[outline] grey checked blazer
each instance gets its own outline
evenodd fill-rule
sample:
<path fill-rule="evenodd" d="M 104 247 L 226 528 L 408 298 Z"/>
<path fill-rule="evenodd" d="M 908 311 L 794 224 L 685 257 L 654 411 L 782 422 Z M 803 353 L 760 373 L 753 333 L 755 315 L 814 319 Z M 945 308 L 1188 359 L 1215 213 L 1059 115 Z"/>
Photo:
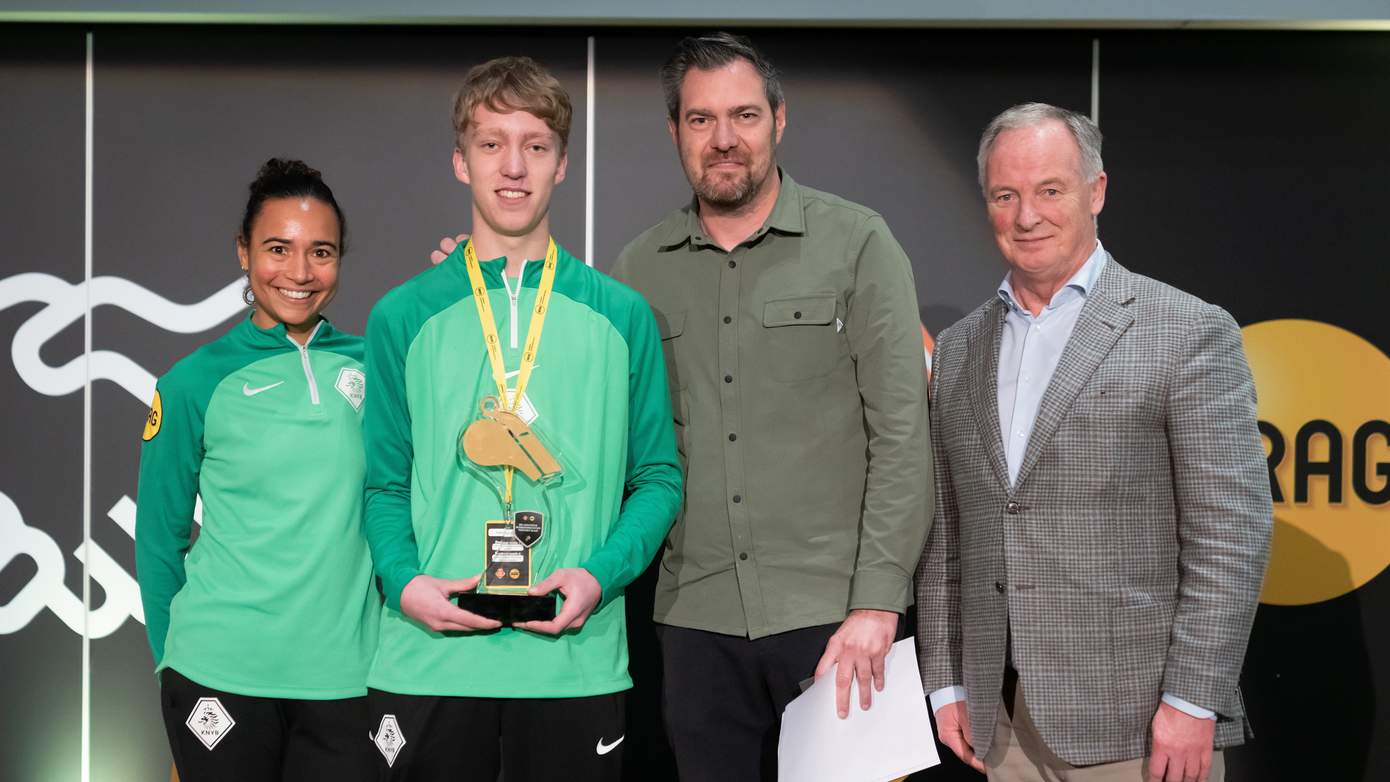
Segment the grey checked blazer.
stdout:
<path fill-rule="evenodd" d="M 1237 324 L 1223 309 L 1125 269 L 1110 258 L 1085 304 L 1041 403 L 1014 488 L 1010 488 L 998 423 L 997 368 L 1005 305 L 995 297 L 941 334 L 934 357 L 931 416 L 937 497 L 934 521 L 917 574 L 918 638 L 925 691 L 964 683 L 976 752 L 982 758 L 992 743 L 1002 685 L 1007 631 L 1012 630 L 1012 654 L 1033 720 L 1049 748 L 1074 766 L 1111 762 L 1146 756 L 1152 719 L 1163 691 L 1218 712 L 1216 747 L 1240 744 L 1246 733 L 1245 715 L 1237 683 L 1264 573 L 1272 521 L 1272 507 L 1252 381 Z"/>

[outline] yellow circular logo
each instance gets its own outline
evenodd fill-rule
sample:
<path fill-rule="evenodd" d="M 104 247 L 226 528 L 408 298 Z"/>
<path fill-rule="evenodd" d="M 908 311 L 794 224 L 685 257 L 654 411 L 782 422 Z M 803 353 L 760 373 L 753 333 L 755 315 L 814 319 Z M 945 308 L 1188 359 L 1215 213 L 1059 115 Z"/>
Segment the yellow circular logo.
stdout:
<path fill-rule="evenodd" d="M 1244 341 L 1258 393 L 1258 419 L 1268 461 L 1274 504 L 1274 527 L 1271 555 L 1260 602 L 1276 605 L 1304 605 L 1332 599 L 1361 587 L 1390 565 L 1390 359 L 1374 345 L 1347 330 L 1315 321 L 1289 319 L 1257 323 L 1243 329 Z"/>
<path fill-rule="evenodd" d="M 150 441 L 159 433 L 162 423 L 162 404 L 159 392 L 156 390 L 148 412 L 143 434 L 143 441 Z"/>

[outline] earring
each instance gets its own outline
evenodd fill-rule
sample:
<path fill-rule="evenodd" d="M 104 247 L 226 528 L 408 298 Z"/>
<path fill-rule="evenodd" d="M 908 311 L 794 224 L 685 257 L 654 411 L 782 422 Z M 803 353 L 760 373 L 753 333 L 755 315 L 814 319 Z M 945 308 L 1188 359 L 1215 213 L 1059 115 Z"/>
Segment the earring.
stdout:
<path fill-rule="evenodd" d="M 249 283 L 244 287 L 242 296 L 243 300 L 248 307 L 254 306 L 255 298 L 253 291 L 252 291 Z"/>

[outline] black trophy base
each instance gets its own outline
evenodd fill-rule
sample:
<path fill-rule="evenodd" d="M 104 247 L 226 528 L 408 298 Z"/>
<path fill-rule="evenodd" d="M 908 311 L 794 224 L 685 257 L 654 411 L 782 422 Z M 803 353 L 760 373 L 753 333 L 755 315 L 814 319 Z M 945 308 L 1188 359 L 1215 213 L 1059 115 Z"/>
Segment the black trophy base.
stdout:
<path fill-rule="evenodd" d="M 455 594 L 456 604 L 462 609 L 481 616 L 499 621 L 504 625 L 530 621 L 549 621 L 556 617 L 556 599 L 553 595 L 535 596 L 519 594 L 464 592 Z"/>

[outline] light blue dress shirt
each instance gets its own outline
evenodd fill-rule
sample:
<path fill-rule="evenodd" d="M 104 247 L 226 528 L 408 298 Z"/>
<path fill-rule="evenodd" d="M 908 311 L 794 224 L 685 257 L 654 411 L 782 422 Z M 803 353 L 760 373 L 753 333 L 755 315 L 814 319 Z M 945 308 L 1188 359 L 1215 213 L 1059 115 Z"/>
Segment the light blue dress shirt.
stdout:
<path fill-rule="evenodd" d="M 1096 247 L 1083 265 L 1051 299 L 1037 316 L 1018 303 L 1008 274 L 998 287 L 998 295 L 1007 307 L 1000 345 L 998 372 L 998 412 L 1001 437 L 1011 484 L 1017 479 L 1040 404 L 1087 298 L 1093 291 L 1107 261 L 1107 255 L 1098 239 Z M 1214 719 L 1216 713 L 1164 692 L 1162 702 L 1196 718 Z M 959 685 L 942 688 L 930 694 L 933 711 L 966 697 L 965 689 Z"/>
<path fill-rule="evenodd" d="M 1052 298 L 1036 317 L 1019 303 L 1007 274 L 997 291 L 1008 309 L 1001 337 L 998 370 L 998 410 L 1000 429 L 1011 484 L 1016 480 L 1042 397 L 1057 366 L 1087 297 L 1101 274 L 1107 256 L 1098 240 L 1095 249 L 1083 265 Z"/>

